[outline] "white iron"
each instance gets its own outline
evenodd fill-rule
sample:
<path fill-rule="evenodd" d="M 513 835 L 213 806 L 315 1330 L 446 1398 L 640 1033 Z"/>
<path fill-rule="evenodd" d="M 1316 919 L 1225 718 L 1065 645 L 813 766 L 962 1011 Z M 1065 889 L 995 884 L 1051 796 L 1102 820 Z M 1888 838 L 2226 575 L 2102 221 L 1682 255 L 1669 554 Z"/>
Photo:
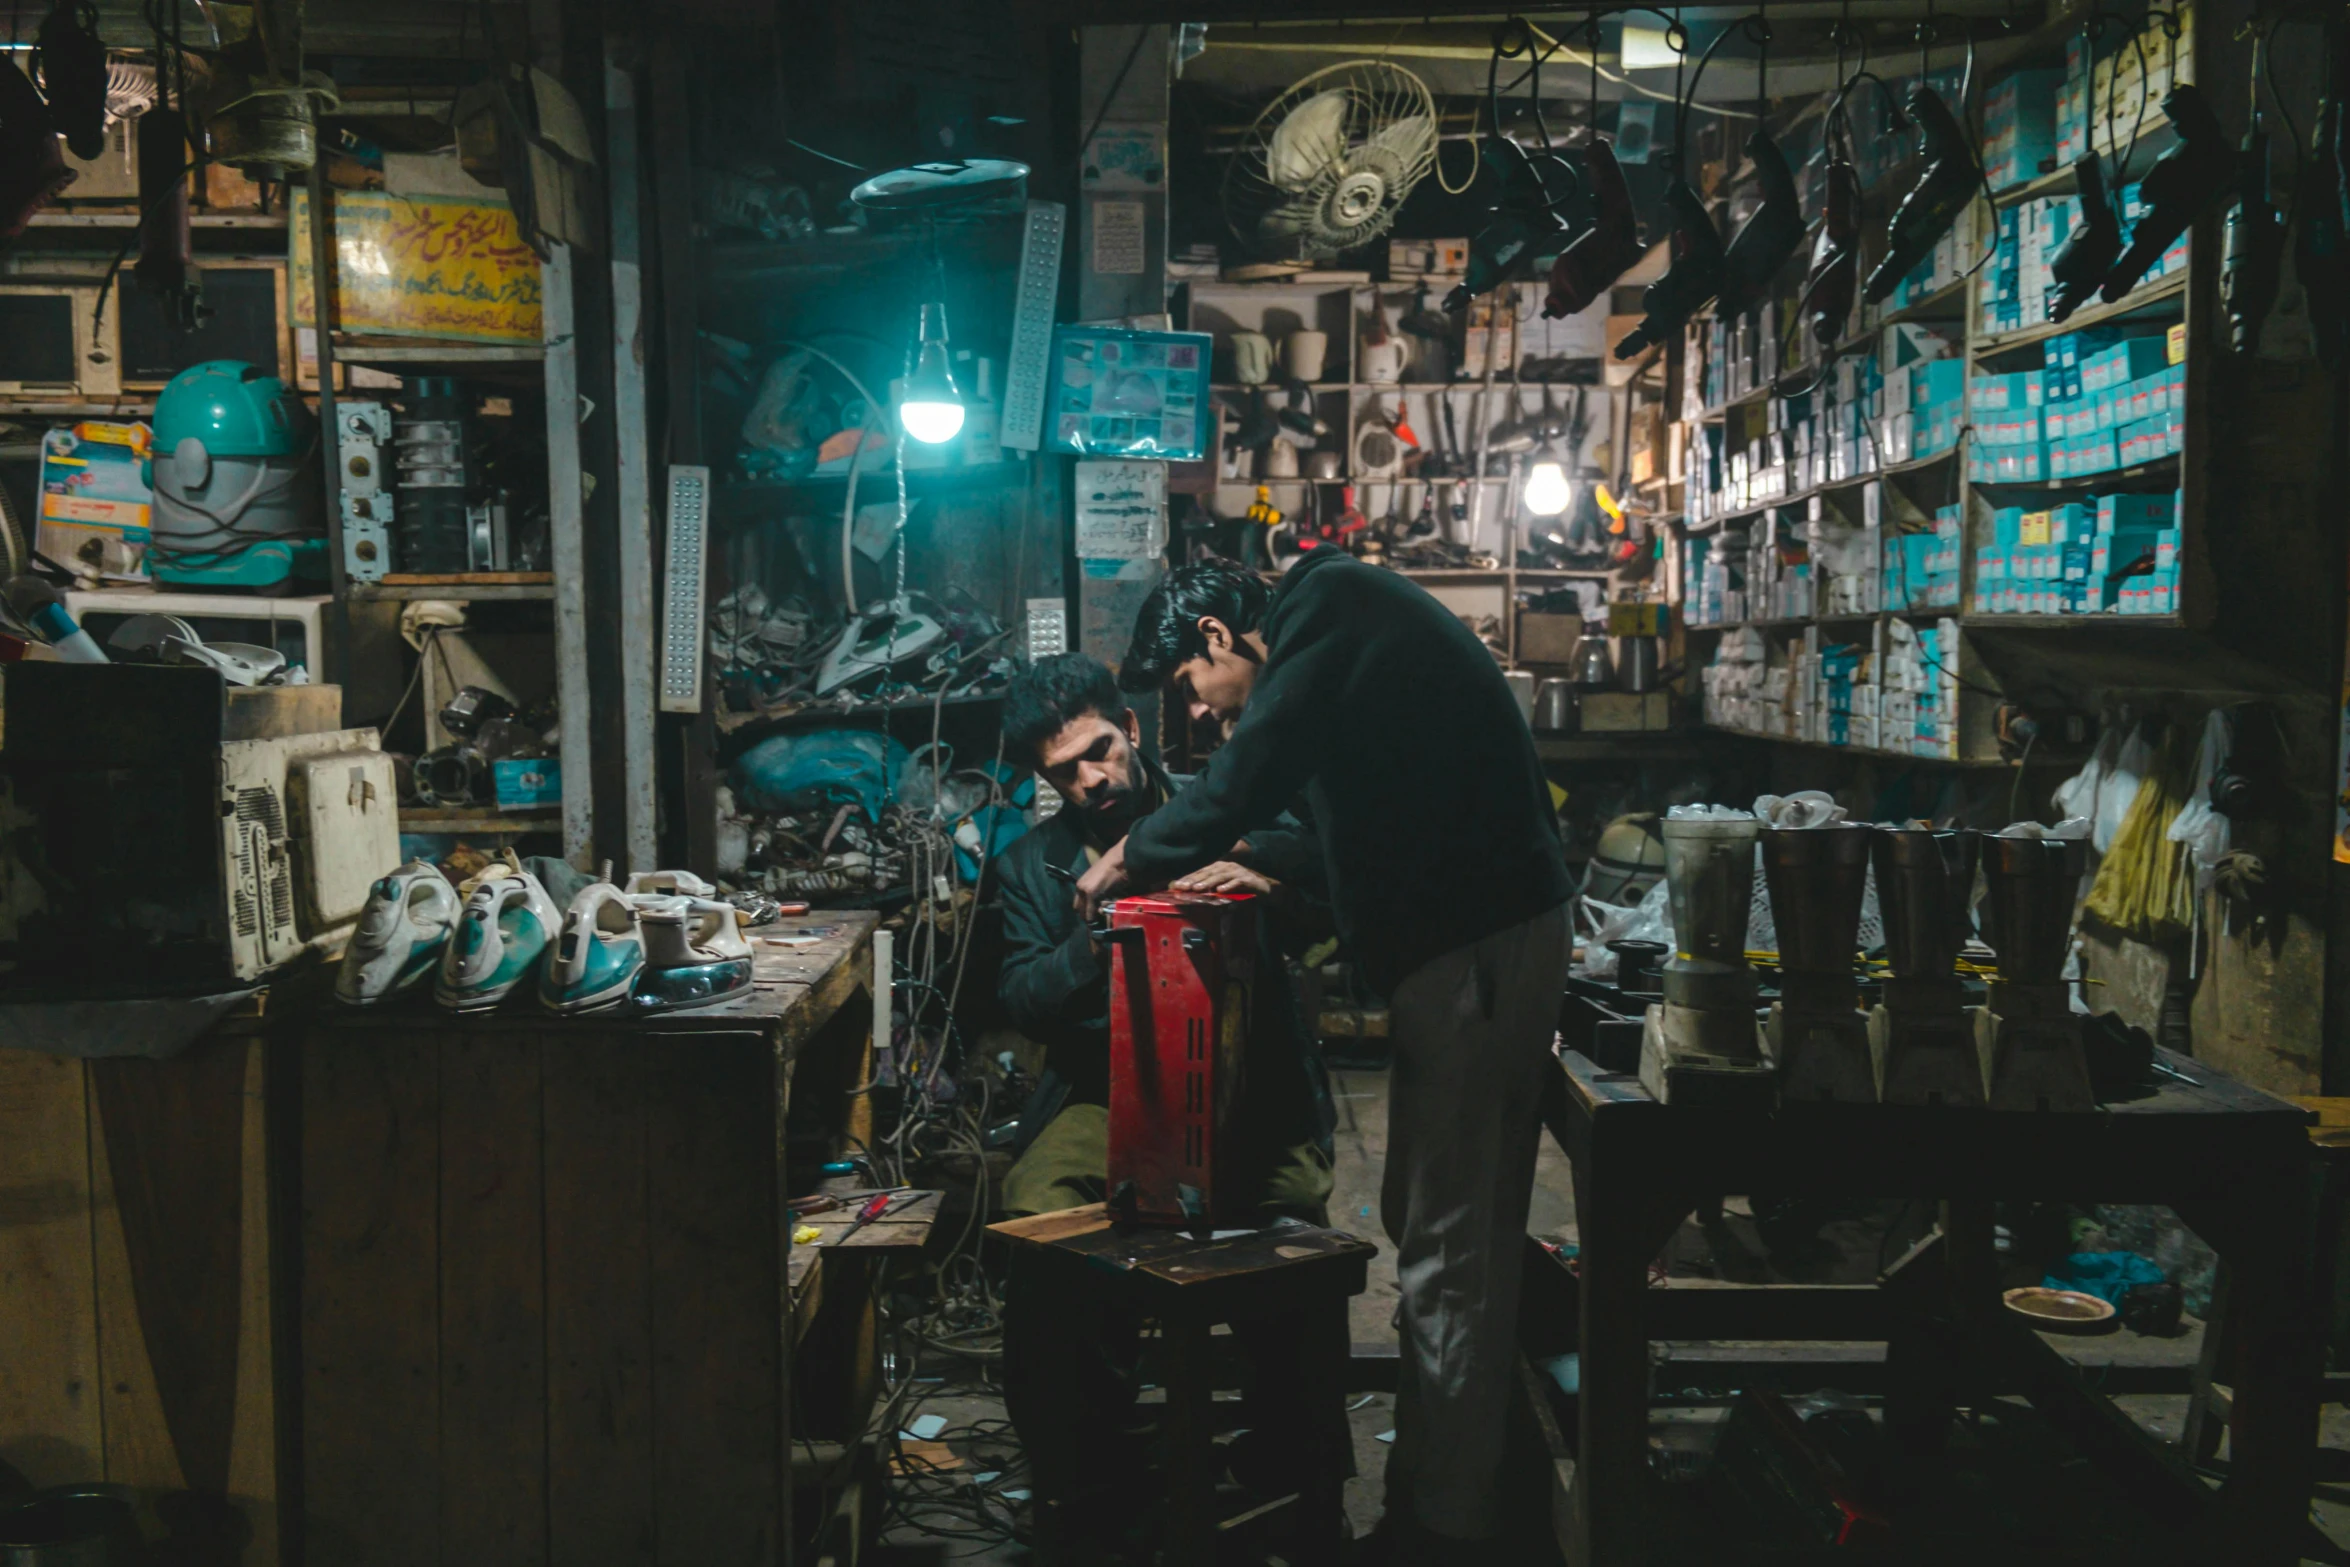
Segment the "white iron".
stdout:
<path fill-rule="evenodd" d="M 445 953 L 435 985 L 435 997 L 442 1005 L 461 1012 L 493 1008 L 530 974 L 544 957 L 561 922 L 561 914 L 536 878 L 525 871 L 481 884 L 468 899 Z"/>
<path fill-rule="evenodd" d="M 750 988 L 752 981 L 752 951 L 732 905 L 703 898 L 679 896 L 636 899 L 637 916 L 644 939 L 645 968 L 637 983 L 631 1006 L 640 1012 L 655 1012 L 714 1004 Z"/>
<path fill-rule="evenodd" d="M 417 859 L 376 881 L 345 953 L 335 988 L 337 1000 L 347 1006 L 373 1006 L 410 989 L 429 974 L 441 957 L 460 911 L 460 900 L 447 878 L 434 864 Z"/>
<path fill-rule="evenodd" d="M 595 882 L 579 891 L 564 914 L 560 934 L 540 971 L 539 996 L 541 1003 L 558 1014 L 571 1015 L 613 1007 L 627 999 L 645 965 L 645 945 L 638 921 L 638 900 L 608 882 Z"/>

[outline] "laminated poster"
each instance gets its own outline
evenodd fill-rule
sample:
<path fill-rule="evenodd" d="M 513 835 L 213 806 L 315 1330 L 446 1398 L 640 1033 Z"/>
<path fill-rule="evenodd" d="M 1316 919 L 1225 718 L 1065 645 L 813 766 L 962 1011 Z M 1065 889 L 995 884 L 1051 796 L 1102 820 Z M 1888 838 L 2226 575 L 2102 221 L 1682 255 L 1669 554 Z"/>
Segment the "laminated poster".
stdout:
<path fill-rule="evenodd" d="M 542 340 L 540 262 L 522 238 L 510 207 L 500 199 L 416 198 L 352 190 L 334 196 L 335 330 L 346 333 L 496 343 L 538 343 Z M 308 192 L 295 190 L 289 232 L 294 320 L 299 325 L 315 324 Z"/>

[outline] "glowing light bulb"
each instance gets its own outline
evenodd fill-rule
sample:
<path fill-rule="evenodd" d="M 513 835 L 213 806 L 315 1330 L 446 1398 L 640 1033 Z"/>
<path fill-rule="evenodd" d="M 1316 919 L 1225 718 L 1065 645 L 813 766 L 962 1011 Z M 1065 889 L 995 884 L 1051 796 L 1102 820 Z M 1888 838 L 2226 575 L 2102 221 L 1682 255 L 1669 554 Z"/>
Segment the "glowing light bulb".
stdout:
<path fill-rule="evenodd" d="M 1526 510 L 1536 516 L 1557 516 L 1567 509 L 1573 498 L 1573 486 L 1567 477 L 1562 463 L 1553 458 L 1546 457 L 1533 464 L 1527 474 L 1522 497 Z"/>
<path fill-rule="evenodd" d="M 914 371 L 905 381 L 899 411 L 902 427 L 909 438 L 927 444 L 939 444 L 953 439 L 962 429 L 966 411 L 959 388 L 952 378 L 947 351 L 947 333 L 943 304 L 926 304 L 922 310 L 921 343 Z"/>

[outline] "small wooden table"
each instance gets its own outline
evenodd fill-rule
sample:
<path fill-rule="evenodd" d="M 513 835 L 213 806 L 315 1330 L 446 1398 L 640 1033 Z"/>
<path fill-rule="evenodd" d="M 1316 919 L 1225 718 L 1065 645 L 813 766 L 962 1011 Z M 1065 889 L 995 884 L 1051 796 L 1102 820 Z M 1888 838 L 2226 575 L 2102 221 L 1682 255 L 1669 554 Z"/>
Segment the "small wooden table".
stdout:
<path fill-rule="evenodd" d="M 1119 1229 L 1101 1203 L 994 1224 L 990 1230 L 1024 1251 L 1047 1286 L 1087 1292 L 1158 1320 L 1167 1361 L 1168 1567 L 1214 1567 L 1219 1523 L 1213 1507 L 1216 1471 L 1209 1335 L 1214 1324 L 1258 1318 L 1301 1318 L 1307 1364 L 1302 1368 L 1309 1401 L 1342 1413 L 1351 1346 L 1346 1301 L 1364 1289 L 1374 1246 L 1338 1230 L 1284 1226 L 1205 1241 L 1168 1228 Z M 1342 1543 L 1343 1492 L 1349 1453 L 1317 1450 L 1303 1495 L 1301 1538 L 1309 1562 L 1334 1562 Z M 1334 1433 L 1344 1425 L 1341 1418 L 1314 1426 Z"/>
<path fill-rule="evenodd" d="M 2304 1265 L 2308 1112 L 2177 1055 L 2159 1054 L 2170 1076 L 2140 1098 L 2085 1113 L 2004 1113 L 1890 1105 L 1784 1105 L 1772 1110 L 1658 1104 L 1631 1076 L 1563 1051 L 1564 1094 L 1550 1113 L 1550 1129 L 1572 1160 L 1580 1243 L 1581 1437 L 1559 1542 L 1574 1567 L 1614 1567 L 1643 1560 L 1650 1338 L 1885 1338 L 1894 1389 L 1913 1371 L 1978 1379 L 1953 1390 L 1971 1397 L 2021 1391 L 2088 1456 L 2126 1480 L 2138 1502 L 2229 1562 L 2286 1564 L 2300 1560 L 2316 1438 L 2319 1340 Z M 1991 1204 L 2065 1197 L 2169 1205 L 2228 1260 L 2234 1282 L 2233 1314 L 2246 1348 L 2233 1399 L 2231 1477 L 2215 1494 L 2176 1449 L 2149 1436 L 1999 1302 Z M 1780 1195 L 1944 1198 L 1944 1230 L 1872 1286 L 1651 1289 L 1649 1264 L 1703 1198 L 1761 1190 Z M 1930 1314 L 1956 1325 L 1957 1344 L 1920 1329 Z"/>
<path fill-rule="evenodd" d="M 789 1559 L 795 1430 L 794 1293 L 812 1294 L 824 1251 L 791 1248 L 788 1197 L 818 1189 L 821 1164 L 871 1132 L 862 1087 L 871 1077 L 871 912 L 822 912 L 754 930 L 754 989 L 719 1006 L 650 1016 L 550 1017 L 525 996 L 492 1013 L 460 1018 L 419 996 L 380 1012 L 335 1011 L 311 1024 L 300 1051 L 301 1459 L 308 1560 L 349 1564 L 779 1564 Z"/>

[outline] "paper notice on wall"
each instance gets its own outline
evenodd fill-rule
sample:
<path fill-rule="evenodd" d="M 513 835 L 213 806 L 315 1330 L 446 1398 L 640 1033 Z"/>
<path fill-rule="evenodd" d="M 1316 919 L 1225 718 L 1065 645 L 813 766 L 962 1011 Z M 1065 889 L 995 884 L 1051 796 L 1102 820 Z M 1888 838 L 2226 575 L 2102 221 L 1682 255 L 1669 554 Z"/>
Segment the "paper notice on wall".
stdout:
<path fill-rule="evenodd" d="M 1075 554 L 1082 560 L 1153 560 L 1164 552 L 1167 535 L 1166 464 L 1150 461 L 1081 461 L 1075 465 Z"/>
<path fill-rule="evenodd" d="M 1092 227 L 1091 271 L 1098 275 L 1141 275 L 1146 271 L 1145 204 L 1137 200 L 1097 200 L 1091 203 Z"/>

